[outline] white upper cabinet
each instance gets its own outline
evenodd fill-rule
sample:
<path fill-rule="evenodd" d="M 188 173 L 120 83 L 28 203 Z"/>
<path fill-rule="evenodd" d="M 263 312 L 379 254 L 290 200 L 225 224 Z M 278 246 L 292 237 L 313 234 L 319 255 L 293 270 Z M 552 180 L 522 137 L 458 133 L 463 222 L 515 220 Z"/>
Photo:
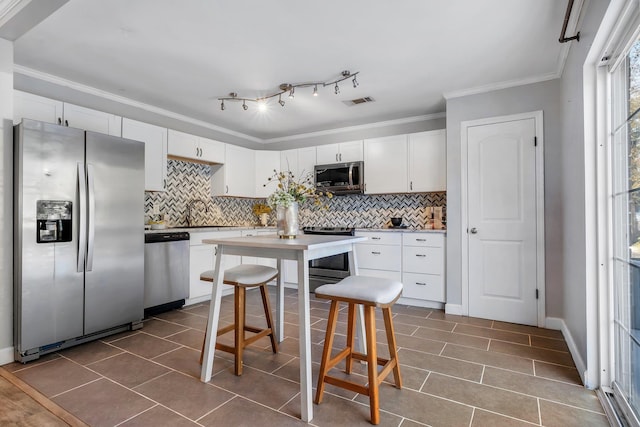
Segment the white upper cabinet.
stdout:
<path fill-rule="evenodd" d="M 305 148 L 286 150 L 280 152 L 280 171 L 291 171 L 297 179 L 310 174 L 313 174 L 315 165 L 317 164 L 316 159 L 316 147 L 307 147 Z"/>
<path fill-rule="evenodd" d="M 407 187 L 408 175 L 407 166 L 408 156 L 407 135 L 396 135 L 387 137 L 368 139 L 364 141 L 364 161 L 365 193 L 370 194 L 407 192 Z"/>
<path fill-rule="evenodd" d="M 221 142 L 203 137 L 199 137 L 199 145 L 201 157 L 201 160 L 212 163 L 223 163 L 225 156 L 225 144 Z"/>
<path fill-rule="evenodd" d="M 331 164 L 335 163 L 359 161 L 363 160 L 363 141 L 351 141 L 353 142 L 348 142 L 318 146 L 316 148 L 317 164 Z"/>
<path fill-rule="evenodd" d="M 50 123 L 63 124 L 63 102 L 43 97 L 20 91 L 14 90 L 14 124 L 18 124 L 24 118 Z"/>
<path fill-rule="evenodd" d="M 167 129 L 157 126 L 124 118 L 122 124 L 122 137 L 145 142 L 145 190 L 150 191 L 166 191 L 167 163 Z"/>
<path fill-rule="evenodd" d="M 168 140 L 168 155 L 172 157 L 183 159 L 194 160 L 206 163 L 224 163 L 225 148 L 225 144 L 214 140 L 169 129 Z"/>
<path fill-rule="evenodd" d="M 259 150 L 255 152 L 256 161 L 255 164 L 255 197 L 268 197 L 276 188 L 276 184 L 264 185 L 268 183 L 268 178 L 274 175 L 274 170 L 280 170 L 280 152 L 276 151 Z"/>
<path fill-rule="evenodd" d="M 409 134 L 409 192 L 425 192 L 446 191 L 446 134 L 445 130 L 438 130 Z"/>
<path fill-rule="evenodd" d="M 254 150 L 228 144 L 226 144 L 224 165 L 212 165 L 212 196 L 255 197 L 255 165 L 256 163 Z"/>
<path fill-rule="evenodd" d="M 117 136 L 121 136 L 122 117 L 111 114 L 43 97 L 19 91 L 14 91 L 14 123 L 19 123 L 23 118 L 27 118 L 110 135 Z"/>

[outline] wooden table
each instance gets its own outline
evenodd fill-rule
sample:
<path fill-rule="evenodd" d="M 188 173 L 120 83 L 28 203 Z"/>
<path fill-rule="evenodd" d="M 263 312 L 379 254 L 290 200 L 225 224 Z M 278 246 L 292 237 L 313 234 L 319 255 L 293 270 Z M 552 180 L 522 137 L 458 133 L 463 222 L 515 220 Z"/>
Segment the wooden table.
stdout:
<path fill-rule="evenodd" d="M 308 267 L 310 260 L 348 252 L 350 272 L 354 275 L 358 273 L 354 250 L 354 243 L 365 241 L 367 237 L 324 235 L 300 235 L 295 239 L 280 239 L 274 234 L 270 235 L 210 239 L 203 240 L 204 244 L 218 244 L 215 266 L 214 280 L 212 286 L 212 296 L 207 327 L 201 378 L 202 382 L 208 382 L 212 376 L 216 336 L 220 311 L 223 277 L 224 273 L 223 254 L 277 259 L 280 273 L 278 287 L 276 333 L 279 341 L 284 340 L 284 297 L 283 260 L 297 260 L 298 274 L 299 330 L 300 356 L 301 418 L 305 421 L 311 421 L 313 417 L 312 396 L 311 344 L 310 325 L 310 299 Z M 362 346 L 364 334 L 360 326 L 358 332 L 360 346 Z"/>

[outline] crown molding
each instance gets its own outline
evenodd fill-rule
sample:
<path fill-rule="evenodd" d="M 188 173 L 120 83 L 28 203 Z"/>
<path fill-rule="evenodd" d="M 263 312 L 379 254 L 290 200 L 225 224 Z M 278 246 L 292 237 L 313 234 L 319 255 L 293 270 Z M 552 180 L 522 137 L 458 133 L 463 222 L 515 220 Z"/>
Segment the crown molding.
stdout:
<path fill-rule="evenodd" d="M 455 98 L 491 92 L 498 90 L 531 84 L 556 79 L 562 77 L 557 71 L 551 73 L 519 79 L 488 84 L 488 85 L 453 91 L 443 93 L 444 98 L 447 100 Z"/>
<path fill-rule="evenodd" d="M 324 130 L 315 132 L 305 133 L 281 137 L 265 139 L 262 141 L 267 144 L 270 143 L 282 142 L 313 137 L 324 136 L 347 132 L 363 130 L 390 126 L 411 123 L 437 119 L 446 117 L 446 112 L 441 112 L 439 113 L 429 114 L 385 121 L 339 128 Z"/>
<path fill-rule="evenodd" d="M 163 116 L 205 128 L 248 140 L 252 142 L 263 143 L 263 139 L 259 138 L 212 124 L 201 120 L 194 119 L 190 117 L 148 104 L 137 101 L 118 95 L 75 82 L 63 78 L 22 66 L 14 64 L 14 72 L 60 86 L 69 88 L 80 92 L 137 108 Z"/>
<path fill-rule="evenodd" d="M 29 4 L 32 0 L 0 0 L 0 28 L 10 20 L 21 10 Z"/>

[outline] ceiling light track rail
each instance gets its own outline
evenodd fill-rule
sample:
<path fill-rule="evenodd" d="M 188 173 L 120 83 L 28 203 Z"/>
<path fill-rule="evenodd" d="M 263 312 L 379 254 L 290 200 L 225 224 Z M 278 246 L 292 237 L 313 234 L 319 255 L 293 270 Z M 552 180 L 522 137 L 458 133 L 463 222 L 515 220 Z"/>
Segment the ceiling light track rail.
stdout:
<path fill-rule="evenodd" d="M 286 102 L 282 99 L 282 95 L 288 93 L 288 98 L 293 99 L 297 88 L 308 88 L 313 87 L 313 96 L 318 96 L 318 87 L 322 87 L 333 86 L 335 95 L 340 94 L 339 83 L 351 78 L 353 87 L 355 88 L 360 85 L 356 78 L 360 71 L 352 73 L 347 70 L 341 71 L 340 78 L 328 81 L 313 81 L 293 84 L 289 83 L 283 83 L 279 85 L 279 91 L 265 96 L 252 98 L 248 97 L 239 97 L 236 92 L 232 92 L 227 96 L 217 98 L 221 101 L 221 110 L 226 110 L 225 101 L 242 102 L 242 108 L 246 111 L 248 108 L 247 102 L 252 103 L 258 103 L 264 105 L 272 98 L 278 97 L 278 102 L 283 108 Z"/>
<path fill-rule="evenodd" d="M 580 40 L 580 32 L 578 31 L 575 36 L 570 37 L 566 37 L 567 26 L 570 19 L 571 13 L 573 8 L 574 0 L 569 0 L 566 11 L 562 29 L 559 40 L 560 43 L 565 43 L 569 41 L 575 40 L 579 42 Z"/>

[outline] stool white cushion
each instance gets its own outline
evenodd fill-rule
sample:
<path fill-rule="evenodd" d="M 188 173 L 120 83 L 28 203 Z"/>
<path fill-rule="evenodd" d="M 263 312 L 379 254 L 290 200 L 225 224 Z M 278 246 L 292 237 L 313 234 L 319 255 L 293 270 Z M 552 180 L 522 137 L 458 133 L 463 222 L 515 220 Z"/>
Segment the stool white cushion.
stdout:
<path fill-rule="evenodd" d="M 357 275 L 348 277 L 335 284 L 327 284 L 316 288 L 315 295 L 328 298 L 333 297 L 369 303 L 379 305 L 383 305 L 392 303 L 398 298 L 402 291 L 403 287 L 402 283 L 390 279 L 375 277 Z"/>
<path fill-rule="evenodd" d="M 223 282 L 237 283 L 239 285 L 258 285 L 269 281 L 278 275 L 278 270 L 272 267 L 250 264 L 242 264 L 226 270 L 225 269 Z M 213 281 L 215 271 L 213 270 L 204 271 L 200 276 L 200 280 Z"/>

